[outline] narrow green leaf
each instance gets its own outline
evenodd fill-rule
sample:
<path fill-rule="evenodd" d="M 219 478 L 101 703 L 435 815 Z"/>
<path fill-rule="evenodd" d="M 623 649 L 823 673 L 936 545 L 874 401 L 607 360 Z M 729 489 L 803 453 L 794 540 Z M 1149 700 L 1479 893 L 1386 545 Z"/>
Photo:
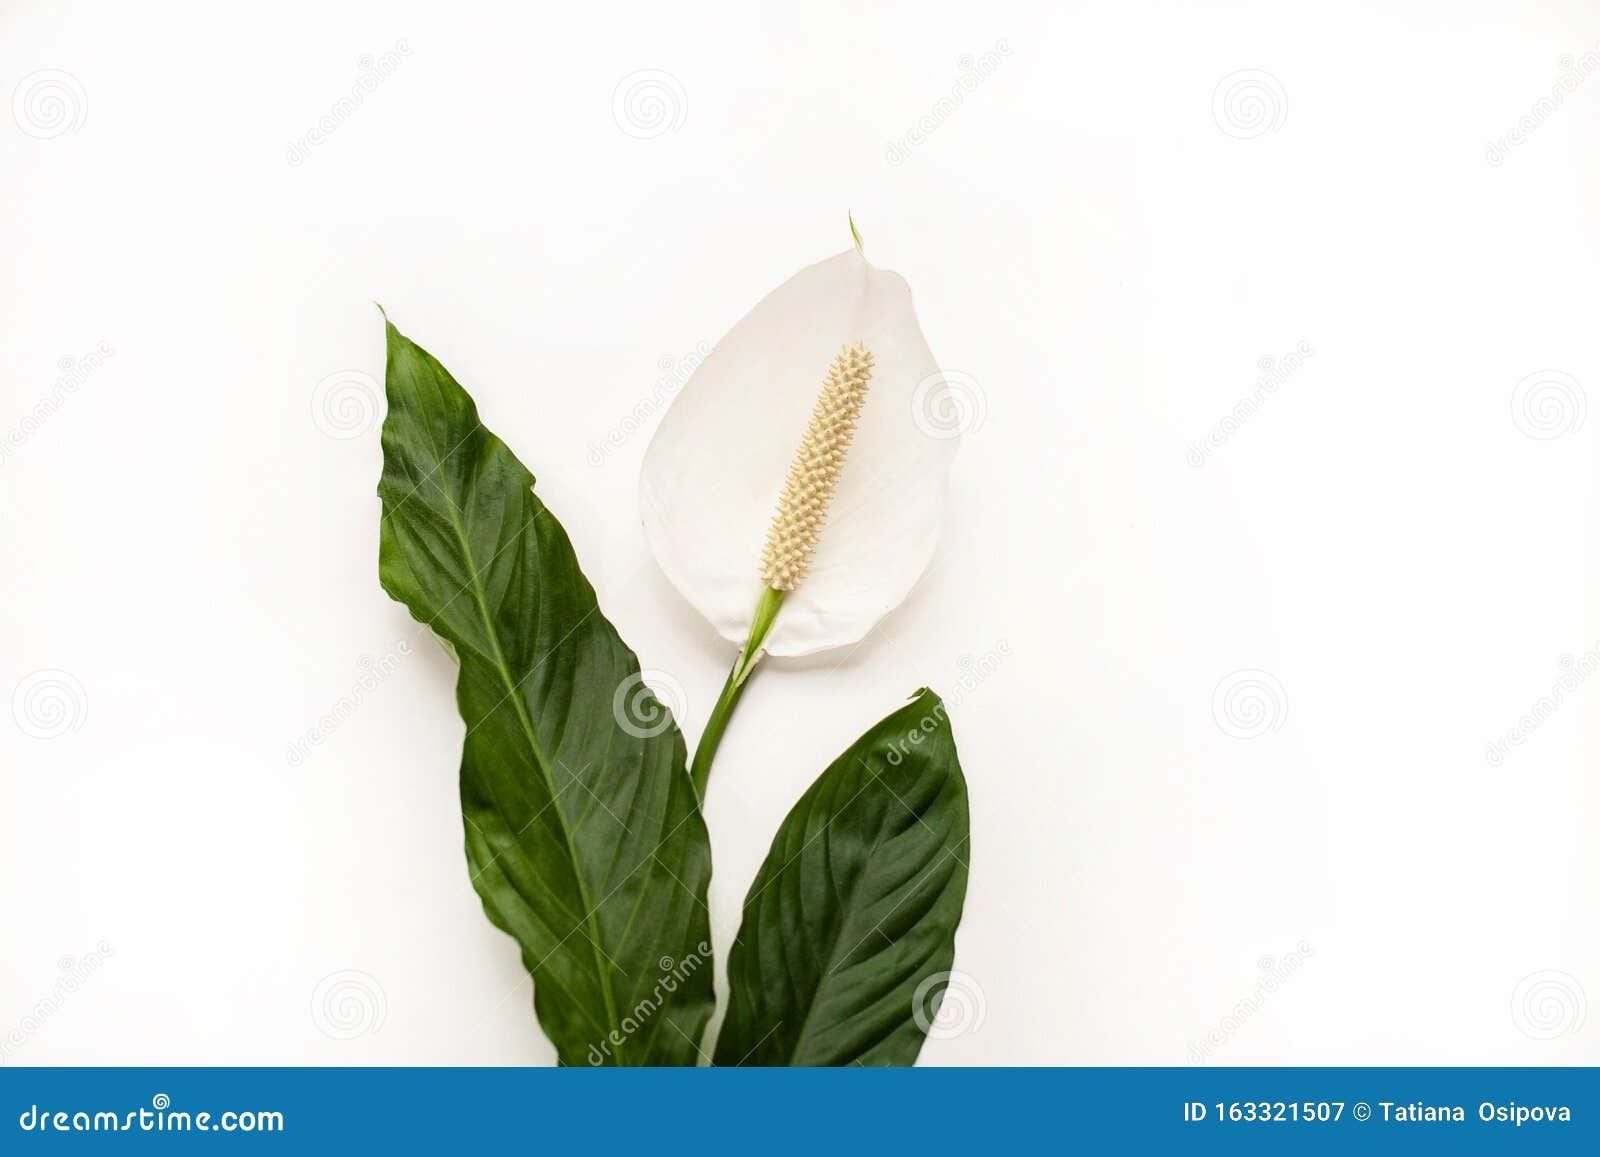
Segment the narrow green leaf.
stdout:
<path fill-rule="evenodd" d="M 466 730 L 460 778 L 469 871 L 490 920 L 517 940 L 534 983 L 534 1007 L 563 1064 L 692 1065 L 714 1001 L 706 893 L 710 870 L 708 835 L 686 772 L 686 746 L 668 711 L 642 684 L 637 660 L 602 614 L 563 529 L 533 492 L 534 478 L 499 439 L 481 425 L 474 402 L 440 363 L 386 322 L 388 412 L 382 430 L 380 577 L 385 590 L 452 647 L 460 665 L 456 699 Z"/>
<path fill-rule="evenodd" d="M 786 817 L 745 902 L 743 920 L 729 960 L 730 1008 L 716 1047 L 716 1065 L 909 1065 L 915 1061 L 937 1003 L 927 995 L 951 966 L 968 876 L 968 809 L 966 789 L 945 708 L 937 696 L 923 688 L 910 702 L 869 730 L 822 774 Z"/>

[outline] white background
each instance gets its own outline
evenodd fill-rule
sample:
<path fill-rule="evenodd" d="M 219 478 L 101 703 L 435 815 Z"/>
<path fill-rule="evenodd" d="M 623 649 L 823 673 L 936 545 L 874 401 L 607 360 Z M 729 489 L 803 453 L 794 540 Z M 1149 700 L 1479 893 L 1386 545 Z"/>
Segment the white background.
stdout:
<path fill-rule="evenodd" d="M 534 470 L 625 640 L 685 690 L 684 729 L 697 737 L 731 656 L 654 568 L 637 522 L 635 476 L 654 418 L 593 464 L 591 448 L 658 392 L 662 367 L 715 340 L 770 287 L 845 245 L 852 209 L 874 260 L 908 278 L 935 355 L 975 383 L 944 547 L 913 597 L 855 652 L 763 670 L 725 743 L 709 801 L 719 946 L 779 820 L 814 775 L 860 731 L 924 682 L 949 697 L 973 800 L 972 879 L 957 955 L 967 1011 L 924 1049 L 924 1063 L 1600 1063 L 1600 878 L 1593 736 L 1600 689 L 1581 679 L 1498 765 L 1487 752 L 1597 646 L 1592 397 L 1600 385 L 1600 76 L 1599 11 L 1572 3 L 892 5 L 557 6 L 281 3 L 243 15 L 215 5 L 7 4 L 0 26 L 0 89 L 65 100 L 0 111 L 0 244 L 10 275 L 0 306 L 0 1036 L 7 1063 L 549 1063 L 514 946 L 484 920 L 463 864 L 452 663 L 376 582 L 378 411 L 359 374 L 382 376 L 379 301 L 475 393 L 487 421 Z M 297 766 L 285 754 L 402 643 L 411 653 Z M 321 142 L 290 152 L 401 41 L 410 52 Z M 1303 341 L 1314 353 L 1254 406 L 1257 379 Z M 616 94 L 641 69 L 662 104 L 631 109 Z M 1227 418 L 1199 466 L 1190 452 Z"/>

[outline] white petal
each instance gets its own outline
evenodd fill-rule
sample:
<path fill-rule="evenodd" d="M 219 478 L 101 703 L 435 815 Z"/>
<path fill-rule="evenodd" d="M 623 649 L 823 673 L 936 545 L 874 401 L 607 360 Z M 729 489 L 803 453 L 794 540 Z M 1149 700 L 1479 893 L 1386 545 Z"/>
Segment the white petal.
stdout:
<path fill-rule="evenodd" d="M 725 639 L 742 645 L 763 586 L 758 574 L 762 545 L 783 482 L 830 363 L 843 346 L 863 340 L 876 359 L 870 390 L 810 572 L 787 598 L 765 648 L 774 655 L 801 655 L 857 642 L 907 595 L 931 559 L 941 525 L 956 436 L 936 419 L 949 405 L 942 379 L 915 317 L 909 287 L 898 274 L 874 268 L 854 248 L 801 271 L 757 304 L 716 346 L 672 402 L 645 455 L 641 478 L 641 511 L 649 543 L 668 578 Z"/>

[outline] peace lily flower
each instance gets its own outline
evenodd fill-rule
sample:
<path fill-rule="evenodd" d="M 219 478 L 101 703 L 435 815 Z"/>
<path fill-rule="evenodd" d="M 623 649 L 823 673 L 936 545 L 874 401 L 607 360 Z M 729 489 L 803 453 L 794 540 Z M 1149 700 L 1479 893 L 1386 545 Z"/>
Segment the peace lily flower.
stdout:
<path fill-rule="evenodd" d="M 714 753 L 747 679 L 763 653 L 796 657 L 858 642 L 908 595 L 930 560 L 938 538 L 957 439 L 930 419 L 950 406 L 942 378 L 916 319 L 909 288 L 899 275 L 868 264 L 852 221 L 855 247 L 801 271 L 763 299 L 719 342 L 673 400 L 645 455 L 641 479 L 641 512 L 649 544 L 668 579 L 723 637 L 742 647 L 694 758 L 693 779 L 702 794 Z"/>

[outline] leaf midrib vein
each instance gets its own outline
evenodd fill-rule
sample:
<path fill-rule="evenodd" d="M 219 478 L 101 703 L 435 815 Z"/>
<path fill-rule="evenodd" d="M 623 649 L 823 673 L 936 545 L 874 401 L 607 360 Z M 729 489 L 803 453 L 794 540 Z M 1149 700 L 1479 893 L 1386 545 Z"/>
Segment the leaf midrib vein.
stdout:
<path fill-rule="evenodd" d="M 795 1038 L 795 1043 L 786 1063 L 792 1065 L 796 1056 L 801 1055 L 811 1021 L 820 1002 L 821 992 L 832 976 L 838 963 L 833 957 L 843 937 L 844 927 L 850 920 L 855 898 L 869 874 L 872 862 L 882 844 L 885 824 L 881 819 L 872 847 L 862 861 L 862 869 L 850 886 L 848 902 L 841 905 L 842 919 L 825 953 L 829 966 L 821 972 L 808 1004 L 806 1012 Z M 868 774 L 870 783 L 881 776 L 857 756 L 857 761 Z M 863 784 L 845 805 L 849 806 L 867 785 Z M 831 819 L 824 829 L 824 834 L 832 823 Z M 831 871 L 828 877 L 832 888 Z M 843 813 L 842 808 L 833 818 Z"/>
<path fill-rule="evenodd" d="M 475 563 L 475 559 L 462 522 L 463 513 L 437 478 L 430 478 L 445 501 L 449 514 L 449 520 L 468 565 L 468 576 L 483 625 L 494 653 L 490 662 L 504 682 L 527 741 L 553 801 L 556 794 L 553 778 L 536 736 L 524 702 L 505 658 Z M 601 933 L 565 814 L 557 799 L 555 806 L 585 915 L 583 922 L 588 923 L 593 935 L 589 939 L 610 1027 L 618 1027 L 618 1020 L 609 964 L 604 960 L 598 944 Z M 444 464 L 431 430 L 425 422 L 420 421 L 441 471 Z M 617 1046 L 617 1062 L 622 1063 L 622 1048 Z"/>

